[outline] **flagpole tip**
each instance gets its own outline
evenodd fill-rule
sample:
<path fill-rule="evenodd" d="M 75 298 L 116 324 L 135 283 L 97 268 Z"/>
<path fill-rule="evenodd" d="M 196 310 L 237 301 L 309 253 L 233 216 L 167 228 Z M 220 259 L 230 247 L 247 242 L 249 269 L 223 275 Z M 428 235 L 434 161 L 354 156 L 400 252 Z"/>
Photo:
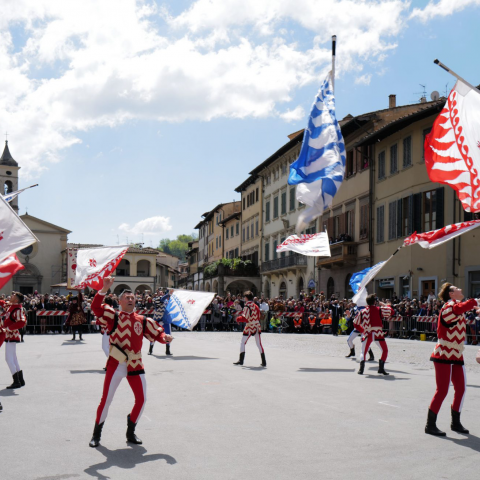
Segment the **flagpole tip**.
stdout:
<path fill-rule="evenodd" d="M 440 63 L 438 59 L 435 59 L 434 62 L 435 64 L 439 64 Z"/>

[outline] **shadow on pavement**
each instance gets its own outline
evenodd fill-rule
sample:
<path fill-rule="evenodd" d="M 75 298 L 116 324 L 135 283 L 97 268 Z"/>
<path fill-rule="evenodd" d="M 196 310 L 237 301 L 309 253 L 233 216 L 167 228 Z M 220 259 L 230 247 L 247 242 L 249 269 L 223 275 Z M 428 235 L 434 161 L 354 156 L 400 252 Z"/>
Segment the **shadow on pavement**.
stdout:
<path fill-rule="evenodd" d="M 105 374 L 105 370 L 101 369 L 102 370 L 70 370 L 70 373 L 73 374 L 93 373 Z"/>
<path fill-rule="evenodd" d="M 395 376 L 390 374 L 390 375 L 387 376 L 379 374 L 375 375 L 371 374 L 366 374 L 365 377 L 371 379 L 380 379 L 390 381 L 395 381 L 410 380 L 410 378 L 405 378 L 395 377 Z"/>
<path fill-rule="evenodd" d="M 355 369 L 343 369 L 315 368 L 299 368 L 298 372 L 331 372 L 335 373 L 342 372 L 347 372 L 351 373 L 355 371 Z"/>
<path fill-rule="evenodd" d="M 150 355 L 156 358 L 164 359 L 169 360 L 215 360 L 219 358 L 204 357 L 194 356 L 179 356 L 171 355 L 173 356 L 157 355 Z"/>
<path fill-rule="evenodd" d="M 11 389 L 7 390 L 6 387 L 4 390 L 0 390 L 0 397 L 8 397 L 15 396 L 19 395 L 15 392 L 15 389 Z"/>
<path fill-rule="evenodd" d="M 478 385 L 468 385 L 467 383 L 467 388 L 480 388 L 480 386 Z"/>
<path fill-rule="evenodd" d="M 247 370 L 255 371 L 259 371 L 266 370 L 266 367 L 259 366 L 257 367 L 243 366 L 242 369 Z"/>
<path fill-rule="evenodd" d="M 170 455 L 162 454 L 143 455 L 148 452 L 143 446 L 133 446 L 130 448 L 115 450 L 111 450 L 101 445 L 95 449 L 105 456 L 105 461 L 91 466 L 84 470 L 85 473 L 100 480 L 105 480 L 111 478 L 103 474 L 99 471 L 108 469 L 111 467 L 117 467 L 121 469 L 133 469 L 136 465 L 152 461 L 165 460 L 167 464 L 172 465 L 177 463 L 176 459 Z"/>
<path fill-rule="evenodd" d="M 437 437 L 445 441 L 449 441 L 463 447 L 469 448 L 477 452 L 480 452 L 480 438 L 476 436 L 469 434 L 471 435 L 465 435 L 465 437 L 460 439 L 456 438 L 446 437 Z"/>
<path fill-rule="evenodd" d="M 83 340 L 77 340 L 73 341 L 66 341 L 61 344 L 61 346 L 62 346 L 69 345 L 67 346 L 74 345 L 81 345 L 85 344 L 85 341 Z"/>

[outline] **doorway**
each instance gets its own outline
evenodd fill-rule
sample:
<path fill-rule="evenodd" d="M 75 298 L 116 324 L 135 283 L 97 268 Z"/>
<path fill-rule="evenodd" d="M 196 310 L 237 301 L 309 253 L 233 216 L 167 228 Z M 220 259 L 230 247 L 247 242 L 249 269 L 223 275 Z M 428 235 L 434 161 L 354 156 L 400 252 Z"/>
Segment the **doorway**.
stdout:
<path fill-rule="evenodd" d="M 20 286 L 19 289 L 20 293 L 25 294 L 23 295 L 33 294 L 33 287 L 31 286 Z"/>
<path fill-rule="evenodd" d="M 434 280 L 425 280 L 420 284 L 422 285 L 421 294 L 422 296 L 427 297 L 433 291 L 434 296 L 436 292 L 436 281 Z"/>

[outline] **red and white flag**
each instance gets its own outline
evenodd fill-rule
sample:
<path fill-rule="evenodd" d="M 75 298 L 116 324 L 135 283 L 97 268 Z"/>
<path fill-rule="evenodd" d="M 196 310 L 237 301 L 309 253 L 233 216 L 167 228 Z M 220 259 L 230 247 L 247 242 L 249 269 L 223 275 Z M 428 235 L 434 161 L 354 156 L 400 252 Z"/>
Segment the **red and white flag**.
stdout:
<path fill-rule="evenodd" d="M 442 111 L 436 119 L 431 132 L 425 138 L 425 161 L 430 181 L 446 184 L 455 189 L 465 211 L 470 212 L 480 212 L 480 92 L 458 80 L 451 92 Z"/>
<path fill-rule="evenodd" d="M 440 229 L 424 233 L 418 234 L 416 232 L 404 240 L 403 246 L 409 246 L 417 243 L 424 248 L 430 249 L 440 245 L 452 239 L 476 228 L 480 226 L 480 220 L 475 220 L 449 225 Z"/>
<path fill-rule="evenodd" d="M 27 247 L 38 241 L 34 234 L 30 230 L 0 194 L 0 262 L 10 255 Z"/>
<path fill-rule="evenodd" d="M 293 235 L 289 236 L 285 241 L 276 248 L 277 252 L 293 251 L 308 256 L 331 256 L 330 250 L 329 239 L 326 231 L 317 234 Z"/>
<path fill-rule="evenodd" d="M 10 279 L 14 276 L 16 272 L 25 268 L 20 262 L 17 257 L 15 253 L 13 253 L 6 258 L 0 262 L 0 289 L 4 287 Z"/>
<path fill-rule="evenodd" d="M 77 252 L 75 278 L 75 284 L 72 288 L 83 289 L 89 287 L 95 290 L 101 290 L 103 287 L 103 279 L 113 273 L 121 261 L 123 257 L 128 250 L 128 247 L 123 246 L 121 247 L 107 247 L 84 249 L 79 249 Z"/>

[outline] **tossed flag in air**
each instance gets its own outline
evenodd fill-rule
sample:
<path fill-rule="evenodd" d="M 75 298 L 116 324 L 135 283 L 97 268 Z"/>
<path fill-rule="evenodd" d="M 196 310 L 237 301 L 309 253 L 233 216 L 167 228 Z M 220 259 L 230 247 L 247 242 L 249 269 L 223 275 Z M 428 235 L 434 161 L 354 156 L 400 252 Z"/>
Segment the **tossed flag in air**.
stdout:
<path fill-rule="evenodd" d="M 372 267 L 367 268 L 359 272 L 353 274 L 349 282 L 352 289 L 355 294 L 351 300 L 359 306 L 365 306 L 366 302 L 367 292 L 366 287 L 375 277 L 389 260 L 393 257 L 393 255 L 388 259 L 378 263 Z"/>
<path fill-rule="evenodd" d="M 193 291 L 189 290 L 175 290 L 173 294 L 170 298 L 165 312 L 162 321 L 166 323 L 172 323 L 177 326 L 185 329 L 192 330 L 200 319 L 206 308 L 212 301 L 215 295 L 214 293 Z"/>
<path fill-rule="evenodd" d="M 426 137 L 424 146 L 425 150 L 425 164 L 431 181 L 446 184 L 455 189 L 465 211 L 470 212 L 480 212 L 480 92 L 458 79 L 450 93 L 443 109 L 435 121 L 432 130 Z"/>
<path fill-rule="evenodd" d="M 28 227 L 20 218 L 5 199 L 0 194 L 0 262 L 13 253 L 14 253 L 37 242 L 38 240 Z"/>
<path fill-rule="evenodd" d="M 316 233 L 317 234 L 292 235 L 287 238 L 284 242 L 277 246 L 277 252 L 291 251 L 308 256 L 324 256 L 331 257 L 328 234 L 326 232 Z"/>
<path fill-rule="evenodd" d="M 128 246 L 121 246 L 119 247 L 108 247 L 80 249 L 77 251 L 75 267 L 75 281 L 71 288 L 82 289 L 89 287 L 97 291 L 103 289 L 103 279 L 113 273 L 121 261 L 123 257 L 128 250 Z M 70 260 L 69 254 L 69 261 L 74 263 L 74 259 Z"/>
<path fill-rule="evenodd" d="M 15 199 L 18 195 L 28 189 L 38 186 L 38 184 L 36 184 L 16 191 L 5 194 L 3 197 L 4 198 L 6 202 L 10 202 Z"/>
<path fill-rule="evenodd" d="M 309 206 L 298 218 L 296 229 L 297 233 L 308 227 L 309 223 L 322 214 L 332 203 L 334 197 L 344 178 L 345 166 L 346 159 L 344 142 L 340 127 L 335 116 L 335 100 L 332 85 L 332 75 L 330 71 L 315 99 L 304 136 L 299 158 L 291 164 L 288 184 L 297 185 L 296 192 L 297 200 Z"/>
<path fill-rule="evenodd" d="M 0 262 L 0 289 L 4 287 L 11 278 L 20 270 L 25 268 L 18 259 L 15 253 L 13 253 Z"/>
<path fill-rule="evenodd" d="M 473 220 L 450 225 L 444 227 L 440 229 L 424 233 L 417 234 L 416 232 L 408 237 L 404 241 L 403 246 L 408 246 L 418 244 L 422 247 L 427 249 L 431 249 L 480 226 L 480 220 Z"/>

